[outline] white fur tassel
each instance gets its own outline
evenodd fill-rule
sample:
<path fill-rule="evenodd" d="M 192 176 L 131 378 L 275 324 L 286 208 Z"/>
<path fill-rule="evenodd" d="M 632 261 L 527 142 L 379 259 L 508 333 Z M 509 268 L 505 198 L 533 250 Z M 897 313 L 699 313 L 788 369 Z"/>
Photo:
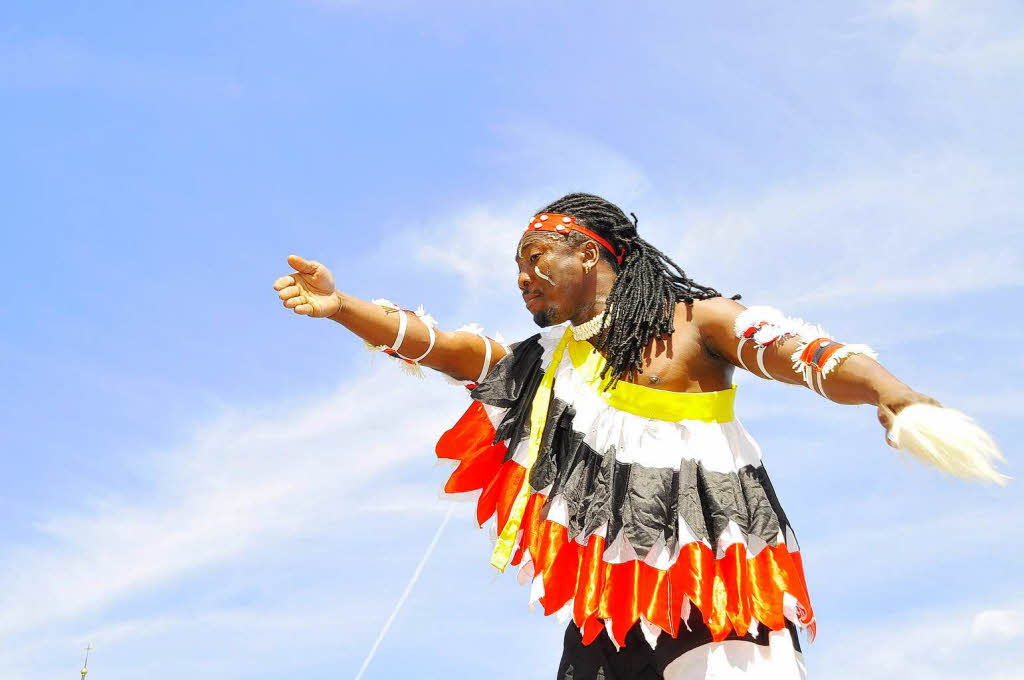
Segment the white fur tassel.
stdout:
<path fill-rule="evenodd" d="M 459 380 L 446 374 L 442 373 L 443 379 L 450 384 L 463 387 L 471 383 L 472 381 Z"/>
<path fill-rule="evenodd" d="M 924 404 L 910 404 L 895 415 L 887 437 L 892 443 L 920 460 L 954 476 L 970 481 L 987 482 L 1003 485 L 1011 478 L 997 471 L 993 465 L 996 461 L 1005 462 L 1003 455 L 989 434 L 964 413 L 953 409 Z M 882 406 L 891 415 L 892 411 Z"/>
<path fill-rule="evenodd" d="M 422 368 L 418 363 L 409 363 L 403 360 L 399 359 L 401 365 L 401 369 L 407 374 L 417 378 L 424 379 L 424 374 Z"/>

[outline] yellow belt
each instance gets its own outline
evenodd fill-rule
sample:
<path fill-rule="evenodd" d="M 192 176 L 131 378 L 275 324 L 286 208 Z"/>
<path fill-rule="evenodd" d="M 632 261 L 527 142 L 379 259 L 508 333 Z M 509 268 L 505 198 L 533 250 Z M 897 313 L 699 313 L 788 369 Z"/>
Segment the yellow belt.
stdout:
<path fill-rule="evenodd" d="M 577 373 L 599 393 L 606 403 L 615 408 L 638 416 L 665 421 L 696 420 L 708 422 L 726 422 L 734 419 L 735 384 L 724 390 L 695 393 L 673 392 L 620 381 L 613 390 L 602 390 L 600 375 L 606 361 L 590 342 L 573 340 L 570 328 L 566 327 L 565 332 L 559 341 L 532 400 L 530 418 L 530 435 L 525 464 L 526 474 L 514 502 L 507 522 L 503 528 L 492 553 L 491 564 L 502 571 L 508 564 L 530 495 L 529 474 L 538 456 L 552 394 L 555 374 L 567 347 Z"/>

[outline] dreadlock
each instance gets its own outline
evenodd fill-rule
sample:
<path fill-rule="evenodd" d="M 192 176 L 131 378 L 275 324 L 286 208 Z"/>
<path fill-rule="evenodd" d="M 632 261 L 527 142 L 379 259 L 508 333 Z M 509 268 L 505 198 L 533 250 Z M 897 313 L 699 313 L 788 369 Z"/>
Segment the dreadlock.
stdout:
<path fill-rule="evenodd" d="M 611 370 L 613 378 L 605 387 L 609 390 L 625 375 L 637 372 L 642 368 L 642 353 L 653 337 L 661 338 L 672 334 L 676 301 L 682 301 L 689 305 L 694 301 L 721 296 L 717 290 L 696 283 L 670 258 L 637 234 L 638 218 L 632 213 L 632 223 L 619 207 L 595 195 L 584 193 L 570 193 L 544 207 L 537 213 L 559 213 L 573 216 L 586 227 L 609 241 L 616 251 L 625 253 L 621 267 L 608 249 L 600 248 L 601 254 L 618 273 L 607 300 L 597 346 L 608 358 L 601 375 L 602 380 Z M 573 231 L 566 236 L 572 245 L 580 245 L 588 239 L 584 234 Z M 738 300 L 741 296 L 737 294 L 730 299 Z"/>

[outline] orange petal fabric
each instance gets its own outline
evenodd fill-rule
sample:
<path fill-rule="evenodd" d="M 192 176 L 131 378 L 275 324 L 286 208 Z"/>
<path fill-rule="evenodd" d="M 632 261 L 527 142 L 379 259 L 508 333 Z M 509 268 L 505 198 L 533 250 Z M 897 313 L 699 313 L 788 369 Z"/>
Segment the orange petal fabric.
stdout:
<path fill-rule="evenodd" d="M 547 496 L 532 491 L 524 512 L 520 536 L 511 564 L 518 565 L 528 558 L 533 564 L 535 578 L 543 578 L 544 592 L 540 603 L 548 616 L 572 601 L 573 621 L 581 628 L 583 643 L 588 645 L 605 627 L 604 620 L 610 620 L 611 633 L 617 644 L 624 645 L 626 634 L 641 615 L 676 637 L 686 597 L 698 608 L 715 641 L 724 639 L 732 631 L 746 635 L 752 617 L 773 631 L 784 628 L 783 597 L 787 592 L 797 600 L 800 623 L 808 626 L 812 639 L 816 630 L 799 552 L 790 552 L 785 543 L 766 547 L 751 558 L 742 544 L 728 545 L 720 559 L 705 543 L 693 542 L 681 546 L 676 562 L 662 571 L 638 559 L 613 565 L 604 561 L 605 538 L 593 534 L 584 545 L 568 537 L 566 526 L 541 518 Z M 481 526 L 497 511 L 498 531 L 504 526 L 516 495 L 526 482 L 526 469 L 511 459 L 503 462 L 507 450 L 504 444 L 492 444 L 496 432 L 481 404 L 475 400 L 456 425 L 442 436 L 436 448 L 437 456 L 460 461 L 444 487 L 449 493 L 481 490 L 476 516 Z"/>

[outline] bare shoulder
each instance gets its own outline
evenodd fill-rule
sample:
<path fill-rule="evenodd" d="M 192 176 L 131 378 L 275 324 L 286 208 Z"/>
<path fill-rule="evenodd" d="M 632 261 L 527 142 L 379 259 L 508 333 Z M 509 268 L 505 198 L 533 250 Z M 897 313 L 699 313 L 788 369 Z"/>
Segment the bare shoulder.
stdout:
<path fill-rule="evenodd" d="M 672 336 L 653 342 L 658 348 L 657 359 L 644 369 L 653 384 L 652 375 L 656 377 L 661 389 L 689 392 L 725 389 L 731 384 L 731 366 L 712 350 L 709 342 L 708 319 L 713 316 L 727 317 L 736 302 L 719 298 L 710 300 L 697 300 L 689 304 L 682 302 L 676 303 Z M 736 312 L 732 312 L 733 319 Z"/>
<path fill-rule="evenodd" d="M 712 317 L 726 315 L 733 315 L 745 309 L 745 306 L 730 298 L 720 296 L 699 300 L 695 300 L 691 306 L 696 317 Z"/>
<path fill-rule="evenodd" d="M 689 306 L 692 326 L 693 326 L 707 355 L 717 360 L 724 362 L 730 346 L 735 341 L 734 328 L 736 317 L 747 308 L 733 299 L 721 297 L 696 300 Z"/>
<path fill-rule="evenodd" d="M 690 305 L 677 303 L 689 311 L 683 313 L 688 315 L 691 323 L 701 329 L 724 327 L 731 328 L 736 316 L 746 308 L 741 304 L 733 299 L 722 297 L 716 297 L 700 300 L 696 300 Z"/>

